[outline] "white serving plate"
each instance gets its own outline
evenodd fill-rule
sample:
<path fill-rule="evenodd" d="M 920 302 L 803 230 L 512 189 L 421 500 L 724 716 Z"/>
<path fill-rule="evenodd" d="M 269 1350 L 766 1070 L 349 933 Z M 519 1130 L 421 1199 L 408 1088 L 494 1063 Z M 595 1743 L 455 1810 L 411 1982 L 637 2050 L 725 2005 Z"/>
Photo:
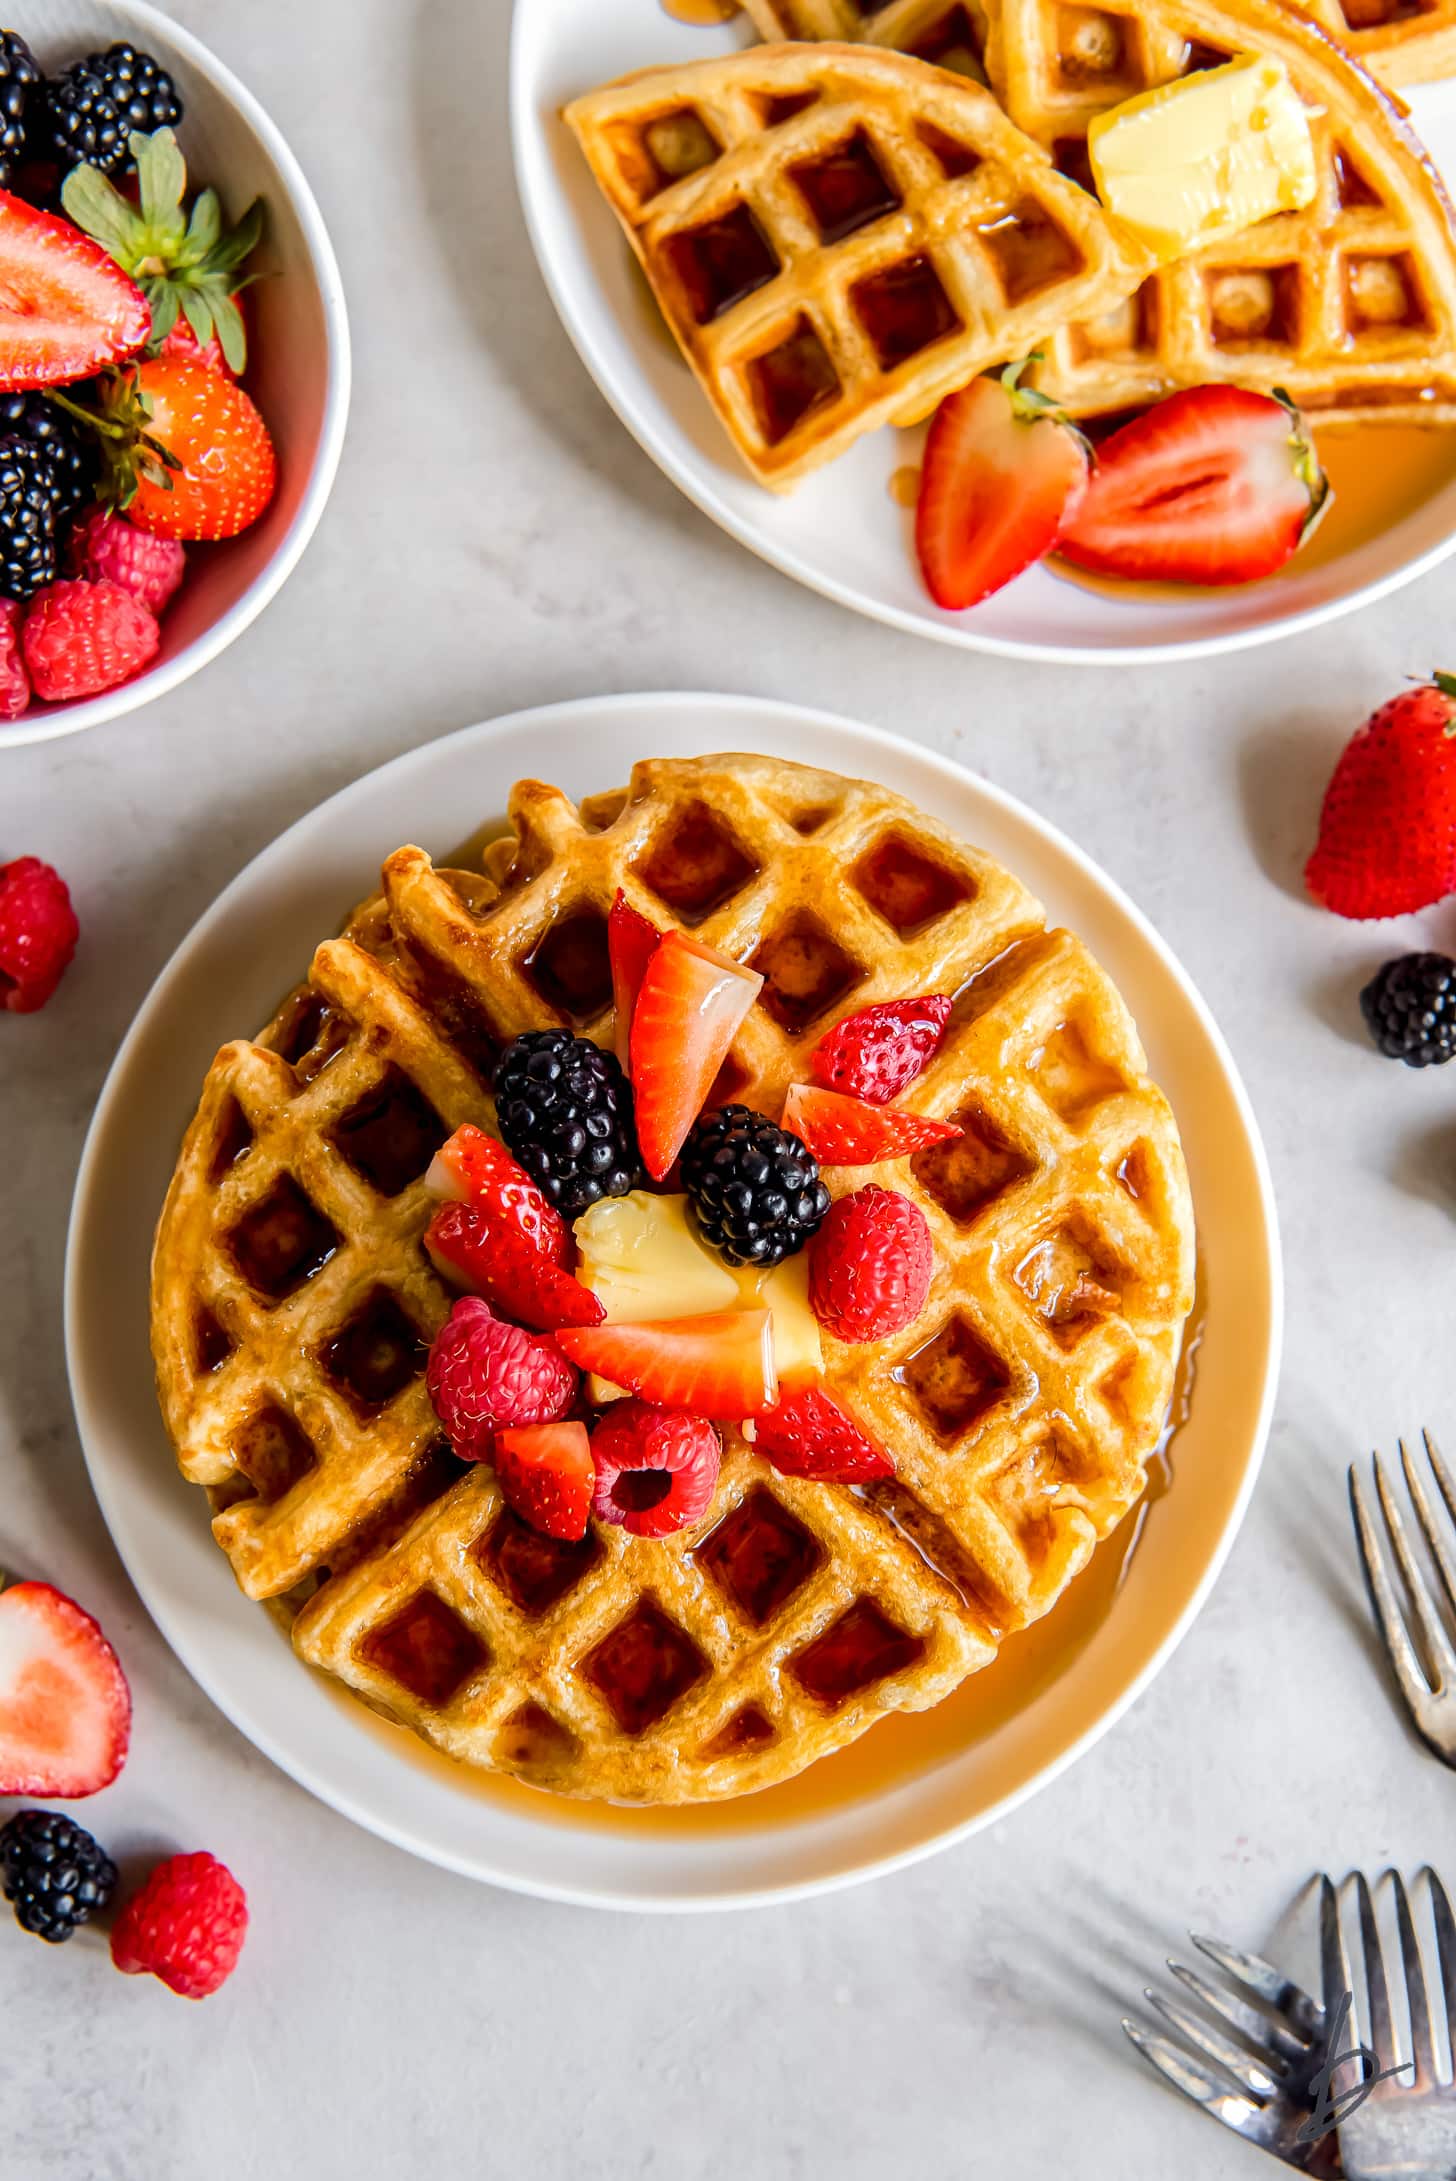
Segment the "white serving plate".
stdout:
<path fill-rule="evenodd" d="M 261 612 L 295 567 L 319 520 L 337 469 L 349 407 L 350 344 L 343 290 L 331 243 L 310 187 L 282 135 L 251 93 L 192 34 L 141 0 L 18 0 L 4 20 L 25 36 L 48 71 L 119 39 L 149 52 L 174 76 L 185 110 L 178 133 L 194 184 L 216 186 L 234 218 L 255 196 L 264 199 L 268 219 L 258 261 L 269 273 L 249 290 L 250 354 L 246 385 L 259 406 L 277 448 L 280 481 L 273 502 L 260 519 L 235 540 L 189 547 L 185 583 L 162 618 L 162 644 L 155 662 L 137 678 L 93 697 L 60 704 L 35 704 L 20 720 L 0 723 L 0 756 L 8 748 L 77 732 L 123 714 L 172 690 L 224 650 Z"/>
<path fill-rule="evenodd" d="M 165 967 L 121 1048 L 97 1107 L 78 1175 L 67 1258 L 66 1333 L 73 1396 L 90 1474 L 115 1541 L 145 1602 L 182 1661 L 245 1735 L 326 1803 L 414 1853 L 474 1877 L 557 1899 L 636 1908 L 721 1907 L 805 1894 L 898 1866 L 1004 1815 L 1108 1729 L 1167 1657 L 1208 1593 L 1252 1491 L 1274 1394 L 1281 1321 L 1280 1266 L 1271 1188 L 1255 1124 L 1228 1050 L 1182 969 L 1130 902 L 1078 849 L 1024 807 L 943 759 L 876 730 L 772 701 L 655 693 L 579 701 L 481 724 L 404 756 L 350 786 L 291 828 L 229 886 Z M 205 1498 L 181 1479 L 156 1407 L 148 1345 L 147 1282 L 152 1229 L 202 1077 L 218 1044 L 261 1023 L 403 839 L 448 855 L 468 823 L 502 816 L 511 783 L 522 773 L 560 782 L 577 795 L 624 782 L 636 757 L 756 749 L 882 782 L 914 799 L 1013 869 L 1060 920 L 1080 931 L 1127 996 L 1181 1125 L 1197 1205 L 1205 1308 L 1192 1413 L 1174 1443 L 1174 1488 L 1158 1502 L 1105 1615 L 1071 1642 L 1084 1593 L 1075 1585 L 1045 1624 L 1006 1647 L 1035 1645 L 1044 1665 L 991 1732 L 993 1683 L 984 1675 L 923 1721 L 960 1720 L 954 1741 L 866 1786 L 860 1753 L 901 1752 L 913 1722 L 890 1721 L 787 1787 L 703 1812 L 593 1812 L 585 1806 L 449 1766 L 302 1666 L 268 1613 L 243 1598 L 209 1533 Z M 1092 1585 L 1113 1541 L 1080 1581 Z"/>
<path fill-rule="evenodd" d="M 1432 567 L 1456 546 L 1456 476 L 1384 531 L 1327 562 L 1295 560 L 1270 580 L 1234 589 L 1111 597 L 1035 568 L 969 613 L 945 613 L 924 592 L 914 559 L 910 519 L 889 498 L 892 472 L 919 459 L 924 432 L 874 432 L 784 498 L 751 481 L 658 317 L 618 228 L 558 112 L 569 98 L 632 69 L 731 50 L 751 39 L 744 19 L 712 28 L 675 21 L 657 0 L 524 0 L 515 9 L 511 63 L 512 134 L 521 199 L 541 270 L 568 332 L 606 399 L 659 466 L 705 513 L 771 565 L 852 609 L 906 630 L 974 650 L 1067 663 L 1125 664 L 1214 654 L 1306 630 L 1377 599 Z M 1456 81 L 1410 91 L 1411 116 L 1439 169 L 1456 177 Z"/>

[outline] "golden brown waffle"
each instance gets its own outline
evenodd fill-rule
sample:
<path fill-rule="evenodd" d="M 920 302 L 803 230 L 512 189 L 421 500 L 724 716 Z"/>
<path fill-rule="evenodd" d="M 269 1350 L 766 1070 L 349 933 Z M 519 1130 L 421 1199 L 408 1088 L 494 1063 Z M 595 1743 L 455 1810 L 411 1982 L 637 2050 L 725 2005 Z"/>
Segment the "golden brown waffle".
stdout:
<path fill-rule="evenodd" d="M 1041 346 L 1048 360 L 1037 381 L 1079 416 L 1134 409 L 1182 386 L 1224 379 L 1270 392 L 1279 386 L 1323 421 L 1449 423 L 1456 419 L 1456 249 L 1446 195 L 1420 144 L 1388 97 L 1317 28 L 1271 0 L 1126 0 L 1097 10 L 1056 5 L 1054 0 L 986 0 L 986 15 L 950 22 L 938 0 L 900 0 L 861 18 L 858 35 L 924 48 L 937 37 L 973 28 L 989 78 L 1012 119 L 1051 151 L 1059 167 L 1087 182 L 1086 131 L 1093 117 L 1139 92 L 1251 49 L 1283 58 L 1309 112 L 1322 184 L 1313 203 L 1156 272 L 1104 314 L 1069 315 Z M 750 12 L 766 33 L 778 33 L 791 15 L 801 35 L 834 35 L 849 0 L 750 0 Z M 1456 0 L 1439 0 L 1455 24 Z M 1432 24 L 1445 14 L 1401 19 Z"/>
<path fill-rule="evenodd" d="M 640 763 L 628 789 L 581 804 L 535 781 L 512 792 L 510 835 L 487 851 L 485 881 L 440 873 L 416 847 L 386 863 L 383 895 L 327 944 L 260 1044 L 226 1045 L 209 1075 L 157 1230 L 153 1286 L 154 1346 L 162 1404 L 184 1471 L 215 1490 L 215 1531 L 249 1595 L 295 1602 L 298 1653 L 457 1758 L 574 1795 L 673 1803 L 736 1794 L 788 1776 L 893 1710 L 930 1706 L 1050 1605 L 1136 1498 L 1167 1408 L 1192 1275 L 1192 1221 L 1178 1136 L 1120 997 L 1074 936 L 1045 928 L 1041 908 L 1007 872 L 883 788 L 753 755 Z M 489 1054 L 519 1030 L 561 1022 L 605 1041 L 612 1029 L 604 918 L 618 887 L 660 926 L 676 922 L 762 971 L 765 982 L 718 1090 L 774 1113 L 828 1024 L 853 1007 L 933 989 L 958 995 L 949 1036 L 906 1103 L 962 1121 L 964 1137 L 905 1163 L 830 1173 L 836 1190 L 875 1179 L 913 1194 L 932 1226 L 937 1269 L 923 1314 L 895 1340 L 849 1348 L 825 1336 L 828 1383 L 897 1458 L 895 1482 L 857 1489 L 780 1477 L 732 1430 L 712 1511 L 700 1527 L 654 1542 L 595 1525 L 581 1546 L 539 1538 L 504 1508 L 490 1469 L 463 1469 L 443 1448 L 424 1393 L 423 1346 L 448 1304 L 419 1244 L 429 1208 L 420 1179 L 438 1136 L 464 1118 L 490 1125 Z M 290 1225 L 275 1212 L 280 1186 L 298 1194 Z"/>
<path fill-rule="evenodd" d="M 770 47 L 630 76 L 573 102 L 565 116 L 641 262 L 669 324 L 744 462 L 760 482 L 784 490 L 875 426 L 916 421 L 986 366 L 1025 354 L 1050 327 L 1105 311 L 1135 287 L 1148 261 L 1108 220 L 1096 200 L 1069 184 L 980 87 L 886 50 L 832 44 Z"/>

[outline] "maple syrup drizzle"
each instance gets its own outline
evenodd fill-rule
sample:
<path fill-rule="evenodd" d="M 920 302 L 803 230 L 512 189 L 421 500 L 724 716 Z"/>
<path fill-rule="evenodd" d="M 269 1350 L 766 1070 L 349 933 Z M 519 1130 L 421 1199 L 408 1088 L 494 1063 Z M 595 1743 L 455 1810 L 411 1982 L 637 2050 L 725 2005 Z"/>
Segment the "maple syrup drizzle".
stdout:
<path fill-rule="evenodd" d="M 900 508 L 913 509 L 918 499 L 922 474 L 920 466 L 915 464 L 905 464 L 896 468 L 888 482 L 889 496 Z"/>

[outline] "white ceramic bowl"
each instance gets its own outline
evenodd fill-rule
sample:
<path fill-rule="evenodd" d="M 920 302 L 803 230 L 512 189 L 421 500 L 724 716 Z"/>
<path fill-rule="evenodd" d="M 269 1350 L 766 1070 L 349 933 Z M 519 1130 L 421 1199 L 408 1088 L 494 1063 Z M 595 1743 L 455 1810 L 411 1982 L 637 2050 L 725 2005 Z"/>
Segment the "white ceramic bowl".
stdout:
<path fill-rule="evenodd" d="M 98 1101 L 77 1181 L 68 1245 L 66 1335 L 72 1390 L 85 1457 L 110 1532 L 147 1607 L 187 1668 L 247 1737 L 317 1796 L 401 1847 L 473 1877 L 548 1897 L 637 1909 L 723 1908 L 812 1893 L 906 1863 L 1003 1815 L 1056 1775 L 1113 1724 L 1167 1658 L 1211 1588 L 1252 1492 L 1276 1386 L 1281 1318 L 1279 1251 L 1269 1174 L 1235 1065 L 1186 974 L 1130 901 L 1069 840 L 995 788 L 923 749 L 848 721 L 774 701 L 658 693 L 576 701 L 479 725 L 411 752 L 349 786 L 282 835 L 234 880 L 178 949 L 137 1016 Z M 1173 1487 L 1124 1526 L 1048 1618 L 933 1712 L 887 1722 L 792 1782 L 726 1806 L 670 1811 L 594 1808 L 448 1763 L 301 1665 L 273 1618 L 244 1598 L 209 1533 L 204 1498 L 181 1478 L 157 1408 L 147 1339 L 148 1262 L 153 1226 L 204 1071 L 220 1042 L 261 1022 L 403 837 L 448 855 L 467 825 L 503 814 L 511 781 L 527 772 L 581 794 L 624 782 L 636 757 L 749 749 L 881 781 L 916 801 L 1010 867 L 1089 945 L 1126 995 L 1181 1129 L 1197 1213 L 1204 1296 L 1195 1315 L 1197 1381 L 1171 1450 Z"/>
<path fill-rule="evenodd" d="M 658 317 L 618 228 L 559 112 L 569 98 L 640 66 L 702 58 L 750 39 L 743 18 L 712 28 L 674 20 L 658 0 L 518 0 L 511 37 L 511 123 L 520 196 L 539 263 L 560 315 L 586 366 L 619 417 L 668 476 L 715 522 L 784 573 L 853 609 L 904 630 L 973 650 L 1066 663 L 1128 665 L 1233 651 L 1317 626 L 1385 595 L 1435 565 L 1456 547 L 1456 464 L 1434 459 L 1430 484 L 1396 497 L 1383 530 L 1354 535 L 1328 558 L 1330 533 L 1272 577 L 1245 587 L 1158 593 L 1128 585 L 1115 597 L 1035 567 L 969 613 L 943 612 L 929 599 L 916 568 L 909 515 L 888 496 L 892 473 L 920 461 L 924 432 L 873 432 L 786 497 L 767 492 L 748 476 Z M 1456 185 L 1456 80 L 1410 90 L 1411 119 L 1450 186 Z"/>
<path fill-rule="evenodd" d="M 0 724 L 0 750 L 87 729 L 167 693 L 220 653 L 261 611 L 289 575 L 312 534 L 332 485 L 344 436 L 350 389 L 349 333 L 340 276 L 324 223 L 304 175 L 275 125 L 244 86 L 192 35 L 140 0 L 15 0 L 4 21 L 25 36 L 48 71 L 120 39 L 148 51 L 174 76 L 186 114 L 179 132 L 193 182 L 216 186 L 234 217 L 256 196 L 265 200 L 268 220 L 259 260 L 270 273 L 250 290 L 251 341 L 247 383 L 276 442 L 279 488 L 265 516 L 235 540 L 192 548 L 185 583 L 163 617 L 161 649 L 154 664 L 138 678 L 91 698 L 55 705 L 36 704 L 18 721 Z"/>

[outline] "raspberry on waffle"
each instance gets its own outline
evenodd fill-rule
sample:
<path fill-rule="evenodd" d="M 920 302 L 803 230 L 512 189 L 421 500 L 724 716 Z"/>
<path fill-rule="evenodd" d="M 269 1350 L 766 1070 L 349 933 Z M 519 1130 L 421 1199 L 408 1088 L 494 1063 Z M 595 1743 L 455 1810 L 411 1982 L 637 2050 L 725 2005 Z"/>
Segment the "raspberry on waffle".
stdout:
<path fill-rule="evenodd" d="M 458 1759 L 573 1795 L 670 1804 L 730 1796 L 786 1778 L 895 1710 L 932 1706 L 1051 1605 L 1137 1498 L 1165 1416 L 1192 1282 L 1193 1221 L 1177 1132 L 1119 995 L 1085 950 L 999 865 L 884 788 L 756 755 L 641 762 L 627 789 L 582 802 L 533 780 L 512 791 L 509 834 L 485 850 L 483 874 L 442 873 L 418 847 L 388 858 L 382 895 L 359 910 L 258 1040 L 225 1046 L 210 1072 L 157 1229 L 152 1333 L 162 1405 L 184 1471 L 214 1493 L 215 1531 L 247 1593 L 291 1612 L 298 1654 Z M 683 929 L 764 977 L 714 1092 L 776 1117 L 830 1026 L 855 1009 L 912 995 L 956 996 L 945 1039 L 904 1095 L 906 1109 L 958 1122 L 963 1134 L 893 1163 L 825 1172 L 836 1197 L 873 1184 L 910 1198 L 933 1238 L 934 1274 L 915 1319 L 884 1341 L 846 1345 L 825 1333 L 824 1390 L 897 1469 L 853 1484 L 784 1473 L 731 1427 L 707 1515 L 660 1538 L 593 1521 L 580 1542 L 541 1536 L 508 1507 L 489 1465 L 464 1467 L 446 1450 L 424 1386 L 425 1349 L 451 1300 L 420 1246 L 432 1206 L 422 1179 L 441 1138 L 465 1120 L 490 1128 L 493 1054 L 516 1033 L 561 1024 L 606 1046 L 615 1034 L 606 921 L 619 892 L 657 927 Z"/>

